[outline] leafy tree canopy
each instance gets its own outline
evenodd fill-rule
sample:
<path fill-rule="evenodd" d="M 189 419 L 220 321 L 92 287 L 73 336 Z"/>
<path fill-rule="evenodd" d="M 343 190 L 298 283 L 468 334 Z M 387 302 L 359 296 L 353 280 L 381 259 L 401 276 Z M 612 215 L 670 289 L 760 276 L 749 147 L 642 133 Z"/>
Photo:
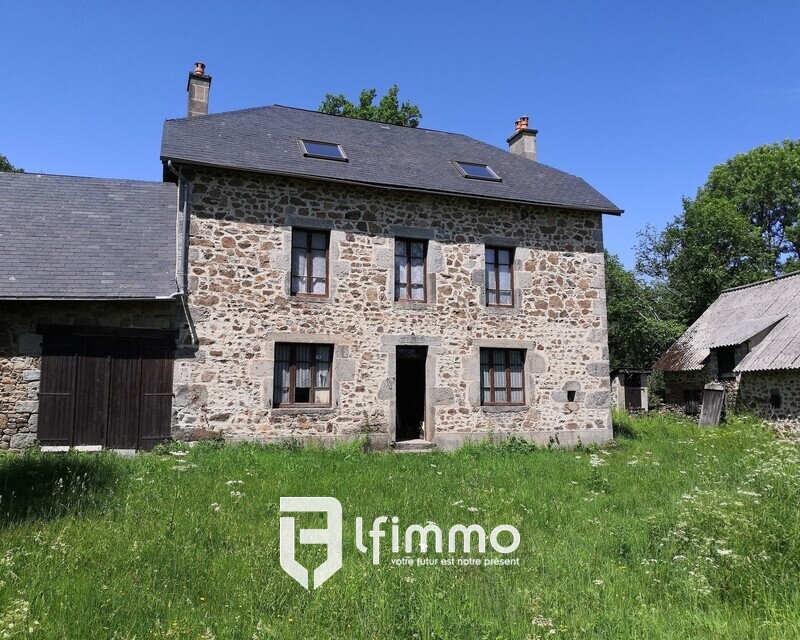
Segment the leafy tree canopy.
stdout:
<path fill-rule="evenodd" d="M 354 104 L 343 95 L 326 94 L 325 98 L 317 110 L 332 115 L 337 115 L 404 126 L 417 127 L 422 117 L 419 107 L 406 102 L 400 103 L 398 97 L 399 87 L 395 85 L 388 90 L 386 95 L 381 98 L 377 104 L 373 104 L 377 94 L 376 89 L 366 89 L 361 92 L 358 104 Z"/>
<path fill-rule="evenodd" d="M 9 162 L 6 156 L 0 154 L 0 171 L 19 172 L 23 172 L 23 170 L 15 167 Z"/>
<path fill-rule="evenodd" d="M 705 185 L 699 189 L 694 199 L 684 199 L 682 212 L 661 233 L 649 226 L 641 233 L 637 254 L 637 271 L 662 285 L 681 321 L 690 324 L 712 303 L 723 289 L 749 283 L 800 268 L 800 141 L 787 140 L 781 144 L 765 145 L 739 155 L 713 168 Z"/>
<path fill-rule="evenodd" d="M 650 368 L 660 355 L 684 332 L 685 325 L 671 318 L 674 314 L 662 293 L 662 289 L 658 283 L 644 283 L 638 280 L 633 273 L 625 269 L 617 256 L 606 253 L 606 280 L 610 362 L 611 368 Z"/>

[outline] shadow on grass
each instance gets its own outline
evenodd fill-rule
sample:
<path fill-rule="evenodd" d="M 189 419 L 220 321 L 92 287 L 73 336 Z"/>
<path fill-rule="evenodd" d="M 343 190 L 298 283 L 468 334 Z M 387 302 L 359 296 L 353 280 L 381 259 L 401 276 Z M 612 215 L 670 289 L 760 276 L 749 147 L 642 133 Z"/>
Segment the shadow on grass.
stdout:
<path fill-rule="evenodd" d="M 64 454 L 43 454 L 37 451 L 30 451 L 21 456 L 8 454 L 0 457 L 0 529 L 30 520 L 49 520 L 69 514 L 79 514 L 94 510 L 104 504 L 121 475 L 120 461 L 107 454 L 83 454 L 71 452 Z"/>

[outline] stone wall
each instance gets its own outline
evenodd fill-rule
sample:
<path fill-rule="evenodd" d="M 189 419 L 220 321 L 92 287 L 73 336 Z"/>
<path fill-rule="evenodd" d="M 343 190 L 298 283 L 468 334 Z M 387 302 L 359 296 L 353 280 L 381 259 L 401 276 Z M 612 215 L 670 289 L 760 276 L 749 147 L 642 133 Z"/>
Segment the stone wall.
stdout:
<path fill-rule="evenodd" d="M 789 423 L 794 423 L 794 430 L 800 436 L 800 370 L 783 370 L 767 372 L 746 372 L 742 374 L 739 390 L 739 407 L 751 409 L 768 418 Z M 778 403 L 772 401 L 775 396 L 780 399 Z M 772 406 L 777 404 L 781 406 Z"/>
<path fill-rule="evenodd" d="M 685 403 L 684 396 L 684 391 L 698 391 L 702 394 L 705 385 L 713 380 L 707 365 L 703 369 L 696 371 L 672 372 L 668 371 L 664 371 L 665 398 L 665 404 L 671 408 L 678 409 L 682 411 Z"/>
<path fill-rule="evenodd" d="M 601 221 L 600 214 L 474 200 L 217 171 L 191 173 L 193 188 L 190 264 L 190 306 L 201 346 L 194 359 L 176 362 L 177 410 L 179 425 L 214 429 L 229 437 L 263 440 L 290 437 L 346 437 L 369 432 L 380 443 L 395 439 L 395 350 L 398 345 L 427 345 L 425 434 L 443 446 L 452 446 L 467 437 L 514 433 L 544 441 L 555 436 L 564 444 L 610 438 L 610 400 Z M 279 341 L 334 344 L 332 404 L 330 408 L 273 408 L 274 344 Z M 290 252 L 293 227 L 330 230 L 329 295 L 321 300 L 290 296 Z M 487 346 L 525 349 L 526 405 L 522 407 L 481 407 L 479 349 Z M 428 303 L 394 302 L 394 238 L 425 238 L 428 242 Z M 484 245 L 515 246 L 514 270 L 515 304 L 513 308 L 487 308 L 484 297 Z"/>
<path fill-rule="evenodd" d="M 38 400 L 42 347 L 41 326 L 61 326 L 100 327 L 126 329 L 134 328 L 179 330 L 186 341 L 186 326 L 178 303 L 173 301 L 151 302 L 0 302 L 0 449 L 22 449 L 34 441 L 38 423 Z M 178 350 L 178 357 L 192 357 L 191 348 Z"/>

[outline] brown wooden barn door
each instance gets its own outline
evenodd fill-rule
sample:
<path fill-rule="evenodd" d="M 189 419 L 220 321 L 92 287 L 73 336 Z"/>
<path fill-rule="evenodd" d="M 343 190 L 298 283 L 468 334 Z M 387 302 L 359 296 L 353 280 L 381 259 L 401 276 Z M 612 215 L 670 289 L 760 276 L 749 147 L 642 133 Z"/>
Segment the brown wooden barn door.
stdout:
<path fill-rule="evenodd" d="M 39 398 L 38 439 L 43 445 L 68 446 L 72 445 L 75 385 L 76 380 L 77 346 L 72 336 L 56 335 L 45 335 L 43 339 L 41 376 Z"/>
<path fill-rule="evenodd" d="M 113 347 L 113 353 L 110 363 L 110 400 L 105 447 L 117 449 L 138 449 L 138 438 L 140 414 L 141 365 L 140 340 L 127 339 L 117 339 Z"/>
<path fill-rule="evenodd" d="M 149 449 L 171 437 L 171 425 L 173 368 L 174 348 L 165 341 L 152 341 L 145 343 L 141 356 L 141 383 L 140 426 L 138 448 Z"/>
<path fill-rule="evenodd" d="M 40 396 L 39 439 L 42 444 L 68 446 L 95 445 L 117 449 L 148 449 L 170 437 L 171 426 L 172 376 L 174 349 L 173 341 L 162 334 L 126 336 L 104 335 L 74 335 L 55 333 L 44 336 Z"/>
<path fill-rule="evenodd" d="M 91 336 L 79 336 L 79 354 L 77 366 L 76 391 L 73 442 L 73 446 L 98 445 L 105 446 L 108 421 L 110 394 L 110 382 L 111 344 L 110 339 Z"/>

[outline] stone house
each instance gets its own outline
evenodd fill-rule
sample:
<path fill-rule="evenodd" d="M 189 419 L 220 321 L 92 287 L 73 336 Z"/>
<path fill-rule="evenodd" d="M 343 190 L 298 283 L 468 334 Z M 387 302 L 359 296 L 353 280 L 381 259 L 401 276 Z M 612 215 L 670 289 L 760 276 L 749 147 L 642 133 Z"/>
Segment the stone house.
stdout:
<path fill-rule="evenodd" d="M 709 382 L 720 382 L 725 386 L 725 406 L 753 409 L 766 416 L 796 424 L 800 411 L 800 272 L 724 291 L 706 311 L 665 353 L 653 367 L 658 371 L 663 371 L 667 404 L 681 406 L 687 413 L 698 414 L 704 386 Z"/>
<path fill-rule="evenodd" d="M 276 106 L 208 115 L 209 78 L 201 66 L 189 76 L 189 117 L 165 122 L 161 152 L 165 183 L 128 183 L 152 194 L 151 212 L 133 215 L 134 194 L 118 191 L 112 216 L 123 246 L 113 249 L 73 237 L 85 260 L 71 271 L 87 281 L 92 293 L 63 297 L 68 285 L 52 281 L 58 292 L 36 292 L 53 274 L 41 258 L 32 265 L 31 283 L 8 285 L 10 271 L 0 270 L 0 318 L 8 328 L 0 336 L 0 369 L 3 375 L 3 446 L 37 435 L 44 444 L 138 448 L 164 437 L 195 438 L 218 432 L 227 438 L 267 441 L 289 438 L 332 440 L 367 434 L 376 446 L 437 445 L 448 450 L 466 439 L 515 435 L 541 442 L 601 442 L 612 437 L 601 216 L 622 211 L 581 179 L 536 162 L 536 132 L 521 118 L 504 150 L 462 135 L 369 122 Z M 28 215 L 17 194 L 5 201 L 0 189 L 0 216 Z M 0 236 L 0 255 L 17 256 L 18 241 Z M 108 204 L 91 209 L 76 201 L 75 212 L 109 216 Z M 87 431 L 81 401 L 102 425 Z M 87 382 L 97 368 L 104 391 L 98 396 Z M 52 417 L 74 414 L 69 432 Z M 124 272 L 140 287 L 117 282 L 113 279 Z M 44 201 L 60 202 L 59 183 Z M 157 234 L 157 241 L 139 234 L 140 225 Z M 34 186 L 54 177 L 28 176 Z"/>

